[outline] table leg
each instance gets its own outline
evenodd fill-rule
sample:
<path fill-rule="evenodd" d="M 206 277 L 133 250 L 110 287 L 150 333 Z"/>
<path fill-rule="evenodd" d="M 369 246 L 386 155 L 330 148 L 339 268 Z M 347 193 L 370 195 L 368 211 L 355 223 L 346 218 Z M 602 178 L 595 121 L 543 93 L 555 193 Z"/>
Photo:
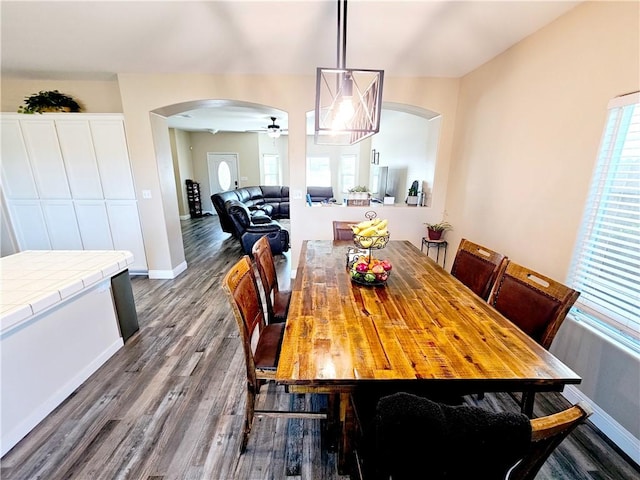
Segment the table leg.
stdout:
<path fill-rule="evenodd" d="M 339 393 L 339 412 L 341 432 L 340 432 L 338 456 L 338 473 L 342 475 L 349 474 L 351 460 L 353 455 L 352 434 L 354 425 L 353 424 L 354 421 L 352 407 L 349 393 Z"/>

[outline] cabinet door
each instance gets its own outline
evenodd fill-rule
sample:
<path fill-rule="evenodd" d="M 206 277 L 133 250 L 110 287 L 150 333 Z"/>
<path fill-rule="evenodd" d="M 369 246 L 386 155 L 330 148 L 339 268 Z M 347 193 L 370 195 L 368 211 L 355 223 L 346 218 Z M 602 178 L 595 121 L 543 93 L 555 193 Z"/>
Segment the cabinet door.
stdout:
<path fill-rule="evenodd" d="M 89 123 L 87 120 L 56 120 L 55 124 L 72 196 L 75 199 L 104 199 Z"/>
<path fill-rule="evenodd" d="M 101 201 L 82 200 L 74 202 L 81 237 L 84 249 L 91 250 L 112 250 L 114 249 L 105 202 Z"/>
<path fill-rule="evenodd" d="M 50 250 L 51 246 L 47 231 L 47 227 L 39 200 L 17 200 L 8 202 L 13 226 L 20 250 Z"/>
<path fill-rule="evenodd" d="M 1 142 L 1 155 L 2 177 L 2 184 L 4 192 L 7 198 L 28 198 L 33 199 L 38 198 L 38 194 L 35 182 L 29 162 L 28 157 L 21 130 L 18 120 L 14 120 L 2 119 Z"/>
<path fill-rule="evenodd" d="M 91 130 L 105 199 L 136 199 L 123 121 L 119 120 L 90 120 Z"/>
<path fill-rule="evenodd" d="M 146 258 L 137 205 L 137 201 L 106 201 L 109 220 L 114 247 L 117 250 L 129 250 L 134 256 L 134 263 L 130 266 L 130 270 L 134 271 L 147 269 Z"/>
<path fill-rule="evenodd" d="M 50 200 L 41 202 L 42 209 L 45 219 L 52 249 L 57 250 L 82 250 L 83 246 L 77 224 L 75 210 L 72 201 L 52 201 Z"/>
<path fill-rule="evenodd" d="M 22 120 L 20 123 L 22 130 L 39 194 L 40 199 L 70 199 L 71 197 L 64 165 L 53 120 L 41 120 Z"/>

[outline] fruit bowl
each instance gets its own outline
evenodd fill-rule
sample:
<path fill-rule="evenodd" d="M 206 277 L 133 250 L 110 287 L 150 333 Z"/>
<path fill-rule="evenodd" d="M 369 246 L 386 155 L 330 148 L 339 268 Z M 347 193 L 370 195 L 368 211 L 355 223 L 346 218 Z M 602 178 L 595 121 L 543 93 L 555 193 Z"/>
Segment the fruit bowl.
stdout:
<path fill-rule="evenodd" d="M 363 258 L 356 261 L 349 270 L 351 280 L 358 284 L 372 286 L 380 286 L 385 284 L 391 274 L 392 264 L 387 260 L 380 260 L 372 258 L 367 262 L 367 258 Z"/>
<path fill-rule="evenodd" d="M 389 234 L 384 235 L 380 236 L 366 236 L 355 234 L 354 233 L 353 238 L 354 242 L 357 247 L 367 249 L 380 249 L 385 247 L 389 240 Z"/>

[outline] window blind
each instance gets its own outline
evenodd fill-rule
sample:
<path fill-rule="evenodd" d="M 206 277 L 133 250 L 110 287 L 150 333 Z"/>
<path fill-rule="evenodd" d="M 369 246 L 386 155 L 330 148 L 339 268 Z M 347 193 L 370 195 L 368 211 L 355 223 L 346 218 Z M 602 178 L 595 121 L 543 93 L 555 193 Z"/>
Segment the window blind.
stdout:
<path fill-rule="evenodd" d="M 608 115 L 579 236 L 574 252 L 568 280 L 568 284 L 582 293 L 574 308 L 591 317 L 615 327 L 640 341 L 640 92 L 616 98 L 610 102 Z"/>

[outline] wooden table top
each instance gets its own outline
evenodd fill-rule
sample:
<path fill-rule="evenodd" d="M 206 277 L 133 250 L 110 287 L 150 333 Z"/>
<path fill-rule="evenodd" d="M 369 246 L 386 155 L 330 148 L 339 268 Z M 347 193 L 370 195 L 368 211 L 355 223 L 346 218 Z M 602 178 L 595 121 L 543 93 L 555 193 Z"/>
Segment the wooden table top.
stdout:
<path fill-rule="evenodd" d="M 391 260 L 393 269 L 385 287 L 363 286 L 353 283 L 346 268 L 346 253 L 352 242 L 322 241 L 305 241 L 301 253 L 276 378 L 279 383 L 311 387 L 353 386 L 368 381 L 438 382 L 438 387 L 455 386 L 467 391 L 515 391 L 519 388 L 534 390 L 562 390 L 564 384 L 580 384 L 580 377 L 535 342 L 408 241 L 390 241 L 384 249 L 372 251 L 375 258 Z"/>

